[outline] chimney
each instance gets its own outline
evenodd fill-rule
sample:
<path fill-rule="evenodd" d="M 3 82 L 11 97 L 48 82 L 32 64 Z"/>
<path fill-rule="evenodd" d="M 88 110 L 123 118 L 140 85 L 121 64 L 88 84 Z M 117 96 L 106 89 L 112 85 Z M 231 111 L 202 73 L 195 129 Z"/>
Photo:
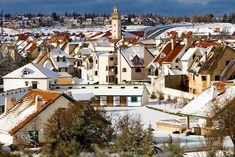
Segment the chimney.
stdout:
<path fill-rule="evenodd" d="M 5 107 L 4 112 L 6 113 L 16 105 L 16 97 L 5 97 Z"/>
<path fill-rule="evenodd" d="M 35 100 L 36 110 L 40 110 L 43 104 L 43 101 L 42 96 L 38 95 L 35 97 Z"/>
<path fill-rule="evenodd" d="M 212 85 L 210 91 L 211 96 L 211 100 L 212 100 L 217 97 L 218 93 L 217 94 L 217 90 L 214 85 Z"/>
<path fill-rule="evenodd" d="M 176 39 L 171 37 L 170 42 L 171 40 L 171 49 L 174 50 L 176 43 Z"/>

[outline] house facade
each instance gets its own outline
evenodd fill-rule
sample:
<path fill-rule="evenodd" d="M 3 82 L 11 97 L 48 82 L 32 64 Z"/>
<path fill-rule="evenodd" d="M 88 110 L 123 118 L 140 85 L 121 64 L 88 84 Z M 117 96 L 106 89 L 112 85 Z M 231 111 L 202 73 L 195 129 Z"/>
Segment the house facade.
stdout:
<path fill-rule="evenodd" d="M 8 103 L 5 106 L 5 111 L 0 117 L 0 126 L 1 124 L 0 133 L 0 142 L 6 144 L 16 144 L 25 140 L 25 142 L 30 141 L 40 142 L 40 143 L 45 141 L 43 131 L 46 127 L 48 120 L 57 109 L 61 108 L 65 108 L 76 101 L 64 94 L 59 92 L 48 91 L 38 90 L 30 90 L 27 94 L 17 101 L 13 98 L 6 98 Z"/>
<path fill-rule="evenodd" d="M 200 93 L 206 89 L 211 85 L 211 81 L 223 81 L 227 80 L 234 79 L 235 67 L 235 50 L 234 50 L 226 45 L 221 45 L 217 46 L 213 46 L 213 48 L 208 52 L 207 52 L 201 57 L 195 60 L 189 70 L 189 92 L 193 94 L 199 95 Z"/>
<path fill-rule="evenodd" d="M 50 90 L 50 85 L 56 83 L 59 76 L 60 75 L 55 72 L 50 70 L 34 63 L 30 63 L 8 74 L 3 77 L 4 91 L 12 90 L 14 89 L 27 87 L 31 87 L 34 89 Z"/>

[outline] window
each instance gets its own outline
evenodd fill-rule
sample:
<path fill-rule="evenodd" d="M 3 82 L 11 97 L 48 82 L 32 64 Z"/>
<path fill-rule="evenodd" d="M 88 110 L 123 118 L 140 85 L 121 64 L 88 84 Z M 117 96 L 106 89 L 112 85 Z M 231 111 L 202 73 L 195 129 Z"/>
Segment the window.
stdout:
<path fill-rule="evenodd" d="M 116 74 L 118 74 L 118 67 L 116 66 L 114 67 L 115 73 Z"/>
<path fill-rule="evenodd" d="M 25 81 L 25 86 L 28 86 L 28 81 Z"/>
<path fill-rule="evenodd" d="M 106 71 L 110 70 L 109 69 L 108 65 L 107 67 L 106 65 Z"/>
<path fill-rule="evenodd" d="M 220 80 L 220 76 L 218 75 L 216 75 L 215 78 L 216 82 L 218 80 Z"/>
<path fill-rule="evenodd" d="M 124 68 L 123 67 L 122 72 L 126 72 L 127 70 L 128 69 Z"/>
<path fill-rule="evenodd" d="M 192 79 L 195 80 L 195 76 L 196 75 L 192 74 Z"/>
<path fill-rule="evenodd" d="M 33 89 L 37 89 L 37 86 L 38 82 L 36 81 L 32 81 L 32 87 Z"/>
<path fill-rule="evenodd" d="M 56 59 L 58 63 L 60 61 L 60 57 L 58 55 Z"/>
<path fill-rule="evenodd" d="M 0 106 L 0 114 L 4 113 L 4 105 L 2 106 Z"/>
<path fill-rule="evenodd" d="M 33 83 L 32 86 L 33 89 L 37 89 L 37 83 Z"/>
<path fill-rule="evenodd" d="M 139 97 L 133 96 L 131 98 L 131 102 L 137 102 L 139 100 L 137 98 Z"/>
<path fill-rule="evenodd" d="M 65 56 L 63 56 L 62 61 L 65 62 L 66 60 Z"/>
<path fill-rule="evenodd" d="M 68 68 L 65 68 L 65 72 L 68 72 Z"/>
<path fill-rule="evenodd" d="M 135 71 L 136 72 L 141 72 L 141 69 L 140 68 L 136 68 Z"/>
<path fill-rule="evenodd" d="M 206 81 L 207 80 L 206 76 L 201 76 L 202 81 Z"/>
<path fill-rule="evenodd" d="M 115 77 L 113 76 L 109 76 L 109 82 L 114 82 L 115 81 Z"/>
<path fill-rule="evenodd" d="M 25 75 L 29 74 L 29 71 L 25 68 L 22 72 L 23 75 Z"/>
<path fill-rule="evenodd" d="M 95 76 L 99 75 L 98 74 L 98 71 L 95 71 Z"/>
<path fill-rule="evenodd" d="M 194 60 L 196 56 L 196 54 L 193 54 L 192 60 L 193 59 Z"/>
<path fill-rule="evenodd" d="M 112 57 L 109 58 L 111 62 L 112 61 L 115 59 Z"/>
<path fill-rule="evenodd" d="M 109 78 L 110 77 L 106 76 L 106 82 L 109 82 Z"/>
<path fill-rule="evenodd" d="M 30 141 L 37 142 L 39 141 L 38 131 L 29 131 L 28 133 L 28 137 Z"/>

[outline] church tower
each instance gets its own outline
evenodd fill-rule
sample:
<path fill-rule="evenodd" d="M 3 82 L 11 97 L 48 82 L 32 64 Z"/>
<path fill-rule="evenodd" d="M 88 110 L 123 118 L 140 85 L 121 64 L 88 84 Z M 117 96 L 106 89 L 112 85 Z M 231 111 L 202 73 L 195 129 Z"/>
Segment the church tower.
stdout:
<path fill-rule="evenodd" d="M 116 3 L 113 9 L 112 16 L 112 39 L 121 39 L 122 32 L 121 31 L 121 16 L 119 12 L 119 10 L 117 5 Z"/>

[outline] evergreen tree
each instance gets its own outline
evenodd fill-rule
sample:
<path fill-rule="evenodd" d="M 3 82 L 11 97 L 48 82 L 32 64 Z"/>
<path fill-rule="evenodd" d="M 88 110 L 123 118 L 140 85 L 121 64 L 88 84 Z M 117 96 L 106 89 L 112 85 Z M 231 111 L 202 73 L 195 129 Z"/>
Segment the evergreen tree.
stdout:
<path fill-rule="evenodd" d="M 50 154 L 55 155 L 60 153 L 61 148 L 66 148 L 72 145 L 73 147 L 66 149 L 65 154 L 70 152 L 75 154 L 81 151 L 94 151 L 94 144 L 98 145 L 101 149 L 107 146 L 109 141 L 110 141 L 112 136 L 112 132 L 111 123 L 103 110 L 99 109 L 95 109 L 94 106 L 89 103 L 80 102 L 73 105 L 66 109 L 58 109 L 52 116 L 48 121 L 48 123 L 44 133 L 46 140 L 45 145 L 43 148 L 43 154 Z M 77 152 L 74 150 L 78 150 Z"/>

